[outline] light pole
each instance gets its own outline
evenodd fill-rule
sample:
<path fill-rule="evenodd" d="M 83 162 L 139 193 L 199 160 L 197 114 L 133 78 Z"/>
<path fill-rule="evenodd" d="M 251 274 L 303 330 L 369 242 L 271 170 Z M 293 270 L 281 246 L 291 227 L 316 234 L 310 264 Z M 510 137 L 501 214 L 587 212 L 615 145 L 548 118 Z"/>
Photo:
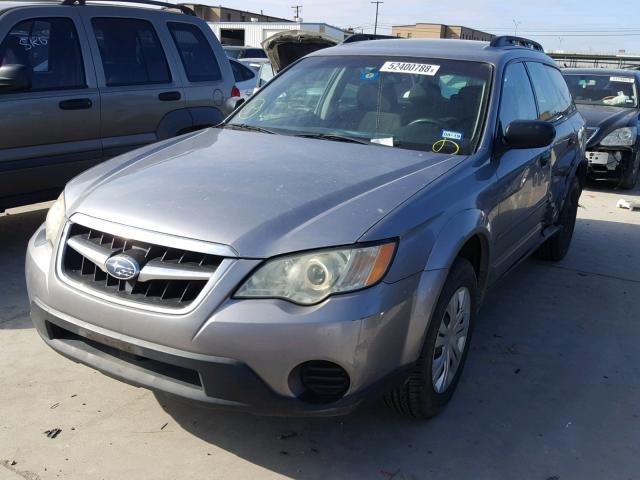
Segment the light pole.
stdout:
<path fill-rule="evenodd" d="M 518 33 L 518 27 L 523 23 L 520 21 L 516 21 L 514 18 L 513 21 L 515 29 L 514 34 L 516 37 Z"/>
<path fill-rule="evenodd" d="M 376 12 L 374 30 L 374 35 L 378 34 L 377 33 L 378 16 L 379 6 L 381 4 L 385 2 L 381 1 L 372 1 L 369 3 L 375 4 L 376 6 Z"/>

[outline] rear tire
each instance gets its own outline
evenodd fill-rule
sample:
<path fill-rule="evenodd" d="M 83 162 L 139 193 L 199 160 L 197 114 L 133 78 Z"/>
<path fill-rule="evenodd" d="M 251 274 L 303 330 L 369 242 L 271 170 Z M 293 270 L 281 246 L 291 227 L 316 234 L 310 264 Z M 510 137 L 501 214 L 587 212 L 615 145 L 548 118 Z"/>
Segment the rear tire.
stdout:
<path fill-rule="evenodd" d="M 427 419 L 437 415 L 451 399 L 461 375 L 467 357 L 476 315 L 478 292 L 475 272 L 470 262 L 463 258 L 457 258 L 450 271 L 429 324 L 421 354 L 403 385 L 385 396 L 385 404 L 407 416 L 418 419 Z M 465 314 L 459 316 L 459 311 Z M 461 334 L 455 334 L 458 329 Z M 447 331 L 452 334 L 447 337 Z M 454 364 L 455 370 L 450 369 Z M 447 372 L 451 375 L 447 379 Z"/>
<path fill-rule="evenodd" d="M 627 190 L 634 188 L 637 181 L 640 170 L 640 151 L 635 156 L 632 163 L 631 168 L 627 169 L 621 182 L 620 187 Z"/>
<path fill-rule="evenodd" d="M 536 257 L 548 261 L 558 261 L 563 259 L 566 255 L 569 249 L 573 235 L 576 221 L 579 199 L 582 192 L 580 181 L 576 178 L 574 178 L 570 187 L 567 198 L 558 218 L 558 225 L 561 229 L 557 233 L 543 243 L 535 253 Z"/>

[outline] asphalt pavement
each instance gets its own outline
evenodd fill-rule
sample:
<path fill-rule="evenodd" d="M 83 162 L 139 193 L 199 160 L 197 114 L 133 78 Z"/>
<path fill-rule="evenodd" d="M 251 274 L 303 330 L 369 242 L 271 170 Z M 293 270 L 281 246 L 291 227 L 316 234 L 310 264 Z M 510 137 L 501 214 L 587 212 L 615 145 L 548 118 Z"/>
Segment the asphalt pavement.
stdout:
<path fill-rule="evenodd" d="M 640 213 L 616 208 L 618 198 L 638 199 L 639 189 L 631 193 L 592 188 L 583 193 L 574 241 L 567 259 L 555 265 L 530 259 L 491 290 L 483 307 L 465 371 L 453 401 L 440 417 L 422 424 L 399 417 L 375 399 L 351 416 L 319 419 L 262 418 L 244 414 L 221 413 L 120 383 L 84 366 L 73 363 L 47 348 L 30 324 L 23 269 L 24 252 L 28 238 L 45 217 L 45 209 L 19 209 L 0 216 L 0 480 L 39 479 L 295 479 L 306 480 L 337 479 L 422 480 L 443 479 L 640 480 Z"/>

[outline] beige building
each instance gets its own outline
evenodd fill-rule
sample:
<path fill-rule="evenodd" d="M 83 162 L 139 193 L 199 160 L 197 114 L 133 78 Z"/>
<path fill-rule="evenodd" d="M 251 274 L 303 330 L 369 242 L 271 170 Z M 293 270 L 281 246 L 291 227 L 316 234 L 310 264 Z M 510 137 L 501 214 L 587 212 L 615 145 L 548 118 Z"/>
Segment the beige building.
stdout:
<path fill-rule="evenodd" d="M 412 25 L 392 26 L 392 35 L 397 37 L 408 38 L 431 38 L 454 39 L 490 41 L 496 36 L 488 33 L 462 26 L 453 26 L 441 24 L 425 23 L 419 23 Z"/>
<path fill-rule="evenodd" d="M 184 5 L 193 9 L 197 16 L 209 22 L 290 22 L 290 20 L 266 15 L 262 13 L 257 13 L 229 8 L 221 6 L 214 6 L 190 3 L 184 3 Z"/>

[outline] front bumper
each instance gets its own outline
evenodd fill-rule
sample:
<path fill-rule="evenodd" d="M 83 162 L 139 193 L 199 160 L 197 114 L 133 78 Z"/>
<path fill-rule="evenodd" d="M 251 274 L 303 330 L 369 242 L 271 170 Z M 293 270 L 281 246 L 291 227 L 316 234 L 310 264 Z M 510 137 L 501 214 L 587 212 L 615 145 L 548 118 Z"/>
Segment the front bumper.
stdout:
<path fill-rule="evenodd" d="M 596 145 L 587 147 L 586 155 L 588 164 L 587 174 L 590 179 L 597 180 L 609 180 L 622 179 L 628 168 L 633 168 L 633 162 L 636 153 L 635 148 L 627 147 L 603 147 Z"/>
<path fill-rule="evenodd" d="M 329 415 L 346 413 L 354 408 L 375 389 L 388 388 L 404 375 L 419 355 L 431 308 L 435 303 L 447 272 L 441 271 L 423 272 L 393 284 L 381 283 L 370 289 L 352 294 L 333 297 L 314 307 L 302 307 L 279 300 L 233 300 L 230 294 L 256 262 L 238 260 L 192 312 L 176 315 L 147 311 L 117 304 L 75 289 L 57 277 L 55 266 L 55 255 L 41 228 L 30 241 L 26 261 L 27 283 L 35 326 L 46 343 L 61 354 L 126 382 L 224 408 L 235 408 L 261 414 L 288 415 Z M 349 374 L 350 386 L 343 397 L 330 403 L 316 403 L 301 400 L 293 376 L 300 365 L 309 361 L 327 361 L 339 365 Z"/>
<path fill-rule="evenodd" d="M 31 318 L 39 334 L 50 347 L 71 360 L 88 365 L 111 377 L 133 385 L 164 392 L 221 409 L 245 410 L 255 414 L 296 416 L 301 415 L 339 415 L 351 412 L 369 395 L 397 386 L 407 375 L 409 367 L 398 368 L 367 388 L 329 404 L 305 402 L 296 398 L 276 394 L 251 368 L 239 361 L 222 357 L 191 355 L 186 352 L 167 352 L 141 346 L 88 330 L 49 310 L 37 302 L 31 304 Z"/>

